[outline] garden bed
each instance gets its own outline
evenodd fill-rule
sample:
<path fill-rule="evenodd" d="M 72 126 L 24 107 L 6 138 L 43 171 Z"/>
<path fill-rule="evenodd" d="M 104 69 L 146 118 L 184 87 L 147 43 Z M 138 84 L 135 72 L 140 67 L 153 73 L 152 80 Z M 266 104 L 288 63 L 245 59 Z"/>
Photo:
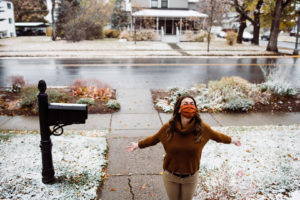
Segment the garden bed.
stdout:
<path fill-rule="evenodd" d="M 213 113 L 218 112 L 300 112 L 300 95 L 299 88 L 293 87 L 293 85 L 287 82 L 275 80 L 269 80 L 260 84 L 255 84 L 251 83 L 246 80 L 239 77 L 224 77 L 220 80 L 209 81 L 208 84 L 196 84 L 190 88 L 184 88 L 174 87 L 168 90 L 151 90 L 153 102 L 158 112 L 173 112 L 173 108 L 176 101 L 179 96 L 184 96 L 189 95 L 194 97 L 196 101 L 199 112 L 209 112 Z"/>
<path fill-rule="evenodd" d="M 22 100 L 22 92 L 14 93 L 6 91 L 6 88 L 1 88 L 0 93 L 0 115 L 5 115 L 12 116 L 17 115 L 30 116 L 37 115 L 37 108 L 31 107 L 33 108 L 27 107 L 23 107 L 19 104 Z M 93 105 L 88 105 L 88 114 L 102 114 L 113 113 L 119 111 L 119 108 L 109 108 L 107 105 L 108 100 L 116 100 L 116 90 L 111 90 L 111 96 L 107 99 L 95 99 Z M 61 103 L 76 103 L 82 97 L 72 95 L 71 88 L 50 88 L 45 92 L 53 92 L 54 95 L 59 94 L 59 98 L 54 97 L 54 100 L 58 100 Z"/>
<path fill-rule="evenodd" d="M 206 108 L 208 109 L 199 109 L 200 112 L 209 113 L 215 113 L 217 112 L 230 113 L 257 112 L 300 112 L 300 97 L 298 96 L 286 97 L 281 97 L 277 95 L 272 95 L 270 99 L 269 104 L 255 103 L 253 107 L 246 111 L 240 110 L 222 110 L 218 111 L 213 109 Z M 152 98 L 154 105 L 158 104 L 158 99 L 169 99 L 172 95 L 170 91 L 160 89 L 158 90 L 151 90 Z M 156 110 L 161 113 L 165 113 L 165 111 L 160 107 L 155 106 Z M 196 94 L 192 92 L 189 94 L 194 97 Z M 171 102 L 167 100 L 169 104 Z"/>

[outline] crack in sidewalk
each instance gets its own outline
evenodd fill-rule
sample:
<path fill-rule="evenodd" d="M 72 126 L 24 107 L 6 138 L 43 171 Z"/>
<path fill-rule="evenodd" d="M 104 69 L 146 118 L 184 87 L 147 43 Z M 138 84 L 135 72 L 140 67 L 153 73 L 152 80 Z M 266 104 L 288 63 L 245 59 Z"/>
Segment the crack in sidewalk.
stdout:
<path fill-rule="evenodd" d="M 130 192 L 132 196 L 132 200 L 134 200 L 135 197 L 132 189 L 131 180 L 129 176 L 128 179 L 128 183 L 130 190 Z"/>

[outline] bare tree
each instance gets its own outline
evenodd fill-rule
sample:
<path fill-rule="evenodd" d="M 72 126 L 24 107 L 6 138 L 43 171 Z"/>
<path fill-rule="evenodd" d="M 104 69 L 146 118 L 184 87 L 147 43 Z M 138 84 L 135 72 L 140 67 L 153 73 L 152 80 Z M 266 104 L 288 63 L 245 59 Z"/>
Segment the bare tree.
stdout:
<path fill-rule="evenodd" d="M 109 23 L 113 7 L 113 2 L 108 2 L 104 0 L 81 0 L 79 5 L 73 3 L 68 1 L 62 1 L 62 4 L 60 6 L 60 13 L 58 28 L 59 26 L 59 34 L 63 37 L 67 39 L 67 40 L 78 41 L 85 39 L 95 39 L 103 37 L 103 27 Z"/>
<path fill-rule="evenodd" d="M 276 0 L 275 10 L 274 8 L 272 23 L 271 28 L 270 39 L 267 47 L 267 51 L 269 51 L 278 52 L 277 43 L 278 37 L 280 30 L 280 24 L 281 14 L 285 7 L 290 3 L 291 3 L 291 0 Z"/>
<path fill-rule="evenodd" d="M 203 12 L 207 14 L 208 15 L 207 22 L 206 20 L 203 24 L 203 28 L 207 31 L 207 52 L 211 51 L 210 50 L 211 36 L 211 32 L 212 26 L 216 25 L 214 24 L 219 24 L 222 19 L 225 12 L 226 10 L 227 12 L 227 7 L 223 0 L 208 0 L 204 2 L 200 2 L 198 5 L 200 12 Z"/>

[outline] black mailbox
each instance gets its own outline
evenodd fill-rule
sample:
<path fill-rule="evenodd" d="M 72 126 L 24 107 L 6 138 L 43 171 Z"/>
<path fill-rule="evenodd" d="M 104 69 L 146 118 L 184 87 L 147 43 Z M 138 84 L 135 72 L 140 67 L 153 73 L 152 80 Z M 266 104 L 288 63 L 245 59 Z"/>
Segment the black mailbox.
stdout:
<path fill-rule="evenodd" d="M 55 125 L 59 125 L 84 124 L 86 120 L 88 117 L 88 112 L 87 105 L 83 104 L 79 104 L 59 103 L 51 103 L 48 107 L 48 125 L 50 126 Z"/>

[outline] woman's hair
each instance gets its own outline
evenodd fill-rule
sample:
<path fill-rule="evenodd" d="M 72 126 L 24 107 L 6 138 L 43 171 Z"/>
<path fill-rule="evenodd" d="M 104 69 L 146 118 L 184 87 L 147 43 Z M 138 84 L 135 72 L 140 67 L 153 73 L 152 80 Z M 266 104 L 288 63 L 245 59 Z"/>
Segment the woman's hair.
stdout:
<path fill-rule="evenodd" d="M 168 135 L 168 140 L 170 141 L 173 137 L 174 133 L 177 131 L 176 128 L 176 122 L 182 123 L 181 122 L 181 116 L 179 112 L 180 106 L 181 108 L 181 103 L 185 98 L 189 98 L 193 100 L 195 105 L 196 109 L 198 111 L 196 102 L 194 98 L 191 96 L 188 95 L 179 97 L 178 98 L 174 106 L 173 115 L 171 119 L 169 121 L 169 125 L 170 125 L 167 131 Z M 202 126 L 201 127 L 202 121 L 198 112 L 197 111 L 195 115 L 193 118 L 195 119 L 195 126 L 196 124 L 194 136 L 195 136 L 195 143 L 200 142 L 201 138 L 201 134 Z"/>

